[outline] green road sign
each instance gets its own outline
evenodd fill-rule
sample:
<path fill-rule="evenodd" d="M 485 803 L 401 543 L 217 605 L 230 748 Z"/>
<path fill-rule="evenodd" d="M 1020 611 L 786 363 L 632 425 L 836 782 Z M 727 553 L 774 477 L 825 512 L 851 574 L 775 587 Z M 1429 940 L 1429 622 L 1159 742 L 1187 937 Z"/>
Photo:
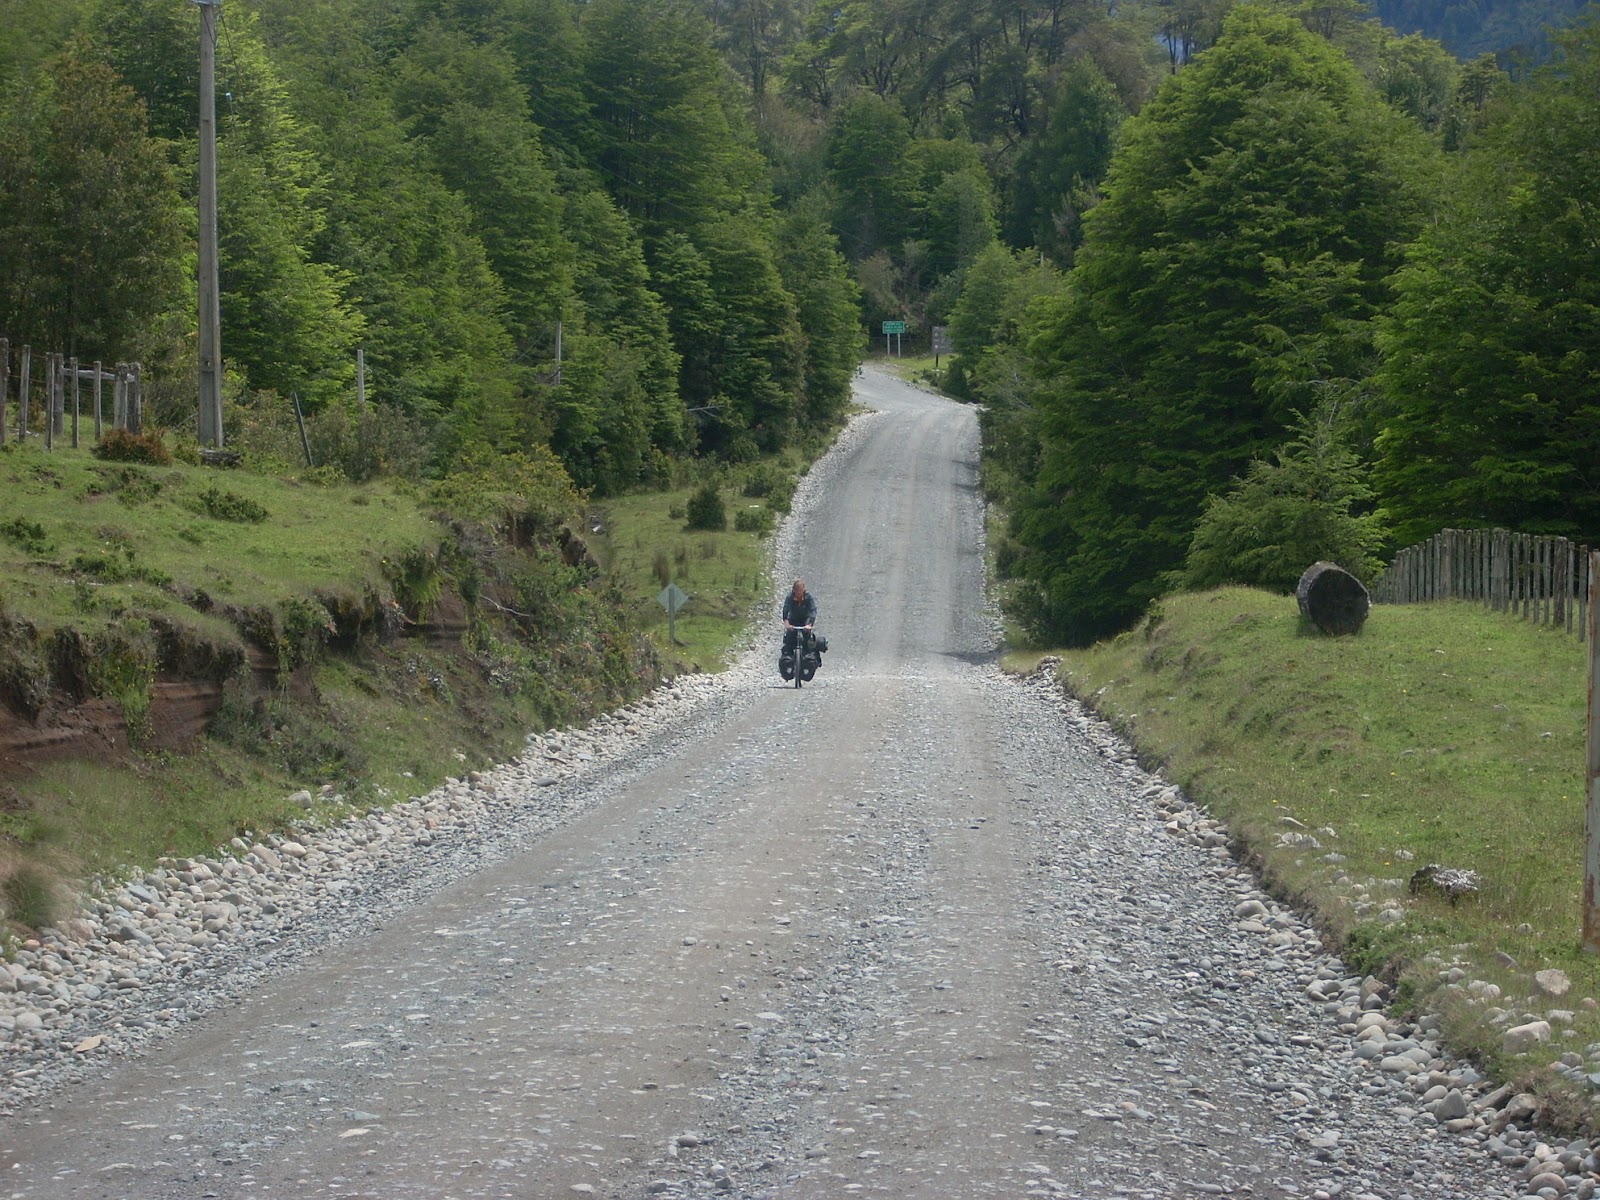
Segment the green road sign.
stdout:
<path fill-rule="evenodd" d="M 906 331 L 906 321 L 884 321 L 882 327 L 882 331 L 884 335 L 891 335 L 904 334 Z"/>

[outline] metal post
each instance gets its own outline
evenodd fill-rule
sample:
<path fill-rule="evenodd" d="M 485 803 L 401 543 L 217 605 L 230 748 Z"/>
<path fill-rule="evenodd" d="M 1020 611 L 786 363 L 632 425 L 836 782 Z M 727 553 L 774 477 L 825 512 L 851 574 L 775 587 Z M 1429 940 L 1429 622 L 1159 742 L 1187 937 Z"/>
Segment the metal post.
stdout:
<path fill-rule="evenodd" d="M 79 361 L 75 355 L 71 360 L 72 400 L 71 431 L 71 446 L 76 450 L 80 445 L 80 439 L 79 435 L 81 394 L 80 384 Z"/>
<path fill-rule="evenodd" d="M 366 409 L 366 368 L 364 348 L 357 348 L 357 388 L 358 412 L 364 413 Z"/>
<path fill-rule="evenodd" d="M 221 0 L 195 0 L 201 9 L 199 117 L 198 257 L 199 383 L 198 434 L 202 445 L 217 448 L 223 447 L 222 405 L 222 370 L 218 260 L 215 95 L 216 12 Z"/>
<path fill-rule="evenodd" d="M 95 438 L 97 443 L 101 440 L 103 432 L 102 382 L 103 376 L 102 361 L 96 360 L 94 364 L 94 401 L 95 423 Z"/>
<path fill-rule="evenodd" d="M 0 338 L 0 445 L 4 444 L 6 433 L 6 413 L 8 400 L 9 382 L 9 339 Z"/>
<path fill-rule="evenodd" d="M 1600 887 L 1600 708 L 1600 633 L 1600 621 L 1597 617 L 1597 581 L 1600 577 L 1600 551 L 1591 551 L 1589 556 L 1588 607 L 1588 704 L 1587 708 L 1586 835 L 1583 899 L 1583 947 L 1587 952 L 1600 953 L 1600 913 L 1597 909 Z"/>

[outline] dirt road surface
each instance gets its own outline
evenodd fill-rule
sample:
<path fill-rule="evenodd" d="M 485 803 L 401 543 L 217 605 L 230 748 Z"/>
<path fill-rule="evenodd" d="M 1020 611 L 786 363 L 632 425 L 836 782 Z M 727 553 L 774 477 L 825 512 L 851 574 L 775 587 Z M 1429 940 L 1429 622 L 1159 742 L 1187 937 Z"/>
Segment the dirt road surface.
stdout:
<path fill-rule="evenodd" d="M 1437 1129 L 1404 1116 L 1304 984 L 1337 975 L 1306 929 L 1284 921 L 1276 941 L 1239 926 L 1249 880 L 1225 860 L 1164 836 L 1141 771 L 1091 745 L 1065 721 L 1053 692 L 1000 676 L 985 593 L 975 413 L 867 370 L 857 396 L 874 411 L 818 471 L 824 484 L 788 533 L 779 589 L 798 571 L 818 596 L 831 649 L 821 674 L 802 691 L 779 685 L 775 629 L 724 695 L 594 784 L 593 802 L 564 826 L 415 903 L 380 912 L 368 926 L 104 1076 L 66 1089 L 0 1129 L 0 1197 L 562 1198 L 715 1195 L 738 1197 L 1305 1196 L 1514 1196 L 1508 1180 Z"/>

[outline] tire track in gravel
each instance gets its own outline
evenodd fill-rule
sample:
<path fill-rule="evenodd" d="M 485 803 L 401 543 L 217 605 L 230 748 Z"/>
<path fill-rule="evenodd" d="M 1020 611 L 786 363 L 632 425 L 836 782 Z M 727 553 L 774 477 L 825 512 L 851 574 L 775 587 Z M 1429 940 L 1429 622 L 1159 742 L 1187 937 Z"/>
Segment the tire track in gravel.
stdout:
<path fill-rule="evenodd" d="M 312 1193 L 341 1198 L 810 1197 L 1181 1196 L 1485 1198 L 1512 1194 L 1507 1178 L 1440 1131 L 1396 1115 L 1408 1096 L 1351 1057 L 1328 1006 L 1305 999 L 1307 981 L 1341 976 L 1306 928 L 1263 898 L 1225 856 L 1166 837 L 1155 803 L 1163 788 L 1045 686 L 998 676 L 984 590 L 974 414 L 868 371 L 857 390 L 875 409 L 813 473 L 779 539 L 778 581 L 803 573 L 819 596 L 832 651 L 812 687 L 778 688 L 767 631 L 715 700 L 588 783 L 558 822 L 422 895 L 399 894 L 354 936 L 322 948 L 146 1054 L 7 1122 L 0 1196 L 237 1198 Z"/>

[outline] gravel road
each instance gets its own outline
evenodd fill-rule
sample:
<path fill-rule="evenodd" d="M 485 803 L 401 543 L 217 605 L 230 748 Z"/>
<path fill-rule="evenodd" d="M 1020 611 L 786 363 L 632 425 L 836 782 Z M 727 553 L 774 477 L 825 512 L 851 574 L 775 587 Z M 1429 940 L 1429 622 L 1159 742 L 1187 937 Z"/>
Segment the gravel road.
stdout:
<path fill-rule="evenodd" d="M 589 743 L 547 739 L 540 752 L 576 769 L 540 780 L 531 762 L 481 786 L 463 783 L 434 808 L 462 818 L 422 836 L 427 852 L 380 870 L 285 933 L 164 986 L 151 977 L 149 1006 L 191 1001 L 171 1033 L 93 1062 L 34 1069 L 0 1130 L 0 1196 L 185 1198 L 314 1195 L 347 1198 L 774 1197 L 1281 1197 L 1482 1198 L 1523 1195 L 1528 1179 L 1485 1154 L 1484 1135 L 1447 1127 L 1483 1089 L 1470 1069 L 1438 1057 L 1427 1030 L 1390 1022 L 1306 926 L 1260 893 L 1220 847 L 1167 831 L 1181 800 L 1045 681 L 1002 677 L 984 582 L 975 414 L 868 370 L 856 390 L 871 412 L 812 473 L 778 541 L 779 585 L 802 573 L 818 598 L 831 653 L 803 691 L 779 685 L 772 629 L 735 670 L 633 715 Z M 58 1044 L 93 1031 L 62 1008 Z"/>

